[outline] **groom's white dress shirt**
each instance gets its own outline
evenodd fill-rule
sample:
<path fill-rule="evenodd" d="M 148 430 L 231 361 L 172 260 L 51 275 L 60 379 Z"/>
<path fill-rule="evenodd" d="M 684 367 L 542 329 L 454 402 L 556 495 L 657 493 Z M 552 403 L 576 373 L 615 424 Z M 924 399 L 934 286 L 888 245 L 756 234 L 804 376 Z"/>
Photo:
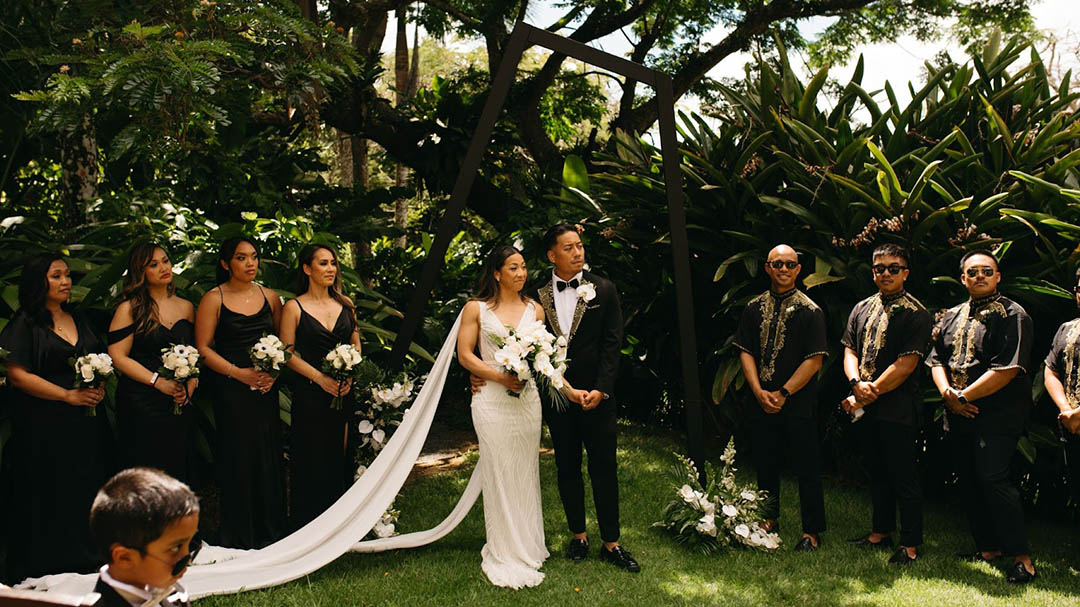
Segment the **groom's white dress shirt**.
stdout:
<path fill-rule="evenodd" d="M 574 312 L 577 304 L 577 289 L 569 285 L 564 290 L 560 291 L 557 287 L 557 282 L 567 282 L 558 277 L 553 270 L 552 275 L 553 298 L 558 320 L 559 327 L 565 335 L 569 336 L 573 321 Z M 583 272 L 579 272 L 570 279 L 576 280 L 580 283 L 582 279 Z"/>

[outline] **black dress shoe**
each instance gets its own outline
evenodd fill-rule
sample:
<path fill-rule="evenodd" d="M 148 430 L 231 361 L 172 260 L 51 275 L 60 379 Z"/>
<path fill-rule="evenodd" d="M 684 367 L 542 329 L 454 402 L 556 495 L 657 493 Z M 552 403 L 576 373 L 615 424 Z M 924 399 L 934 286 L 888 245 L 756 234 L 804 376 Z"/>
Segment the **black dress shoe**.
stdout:
<path fill-rule="evenodd" d="M 620 568 L 633 573 L 640 573 L 640 566 L 627 550 L 620 545 L 616 545 L 610 551 L 602 546 L 600 552 L 601 559 L 611 563 Z"/>
<path fill-rule="evenodd" d="M 893 542 L 891 538 L 887 536 L 877 542 L 871 541 L 868 535 L 855 538 L 848 539 L 847 543 L 854 545 L 863 546 L 885 550 L 891 550 L 893 546 Z"/>
<path fill-rule="evenodd" d="M 913 563 L 917 560 L 917 556 L 912 558 L 904 547 L 901 547 L 889 558 L 888 563 L 898 565 L 907 565 Z"/>
<path fill-rule="evenodd" d="M 566 557 L 572 561 L 579 562 L 585 559 L 588 555 L 589 549 L 589 545 L 587 540 L 575 538 L 571 538 L 566 550 Z"/>
<path fill-rule="evenodd" d="M 1037 577 L 1037 572 L 1028 572 L 1026 568 L 1022 562 L 1016 562 L 1006 570 L 1006 581 L 1015 584 L 1025 584 L 1031 581 Z"/>
<path fill-rule="evenodd" d="M 795 546 L 794 551 L 801 552 L 807 552 L 816 551 L 820 546 L 822 542 L 820 536 L 817 540 L 818 545 L 814 544 L 810 537 L 807 536 L 802 538 Z"/>

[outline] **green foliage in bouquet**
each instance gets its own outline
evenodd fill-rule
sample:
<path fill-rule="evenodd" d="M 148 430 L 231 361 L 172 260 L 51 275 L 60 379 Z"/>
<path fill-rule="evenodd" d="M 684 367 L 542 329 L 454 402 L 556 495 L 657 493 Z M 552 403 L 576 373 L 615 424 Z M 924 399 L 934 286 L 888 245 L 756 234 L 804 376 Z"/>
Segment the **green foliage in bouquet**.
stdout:
<path fill-rule="evenodd" d="M 741 546 L 756 550 L 769 551 L 777 549 L 782 541 L 777 534 L 766 532 L 759 524 L 762 519 L 762 509 L 769 497 L 766 492 L 747 486 L 741 486 L 736 482 L 734 462 L 735 456 L 734 439 L 728 443 L 722 457 L 723 469 L 717 475 L 709 462 L 705 463 L 708 481 L 705 487 L 700 484 L 698 470 L 691 460 L 676 453 L 678 462 L 673 471 L 675 498 L 664 507 L 661 520 L 652 525 L 671 532 L 677 541 L 697 547 L 707 554 L 729 546 Z"/>

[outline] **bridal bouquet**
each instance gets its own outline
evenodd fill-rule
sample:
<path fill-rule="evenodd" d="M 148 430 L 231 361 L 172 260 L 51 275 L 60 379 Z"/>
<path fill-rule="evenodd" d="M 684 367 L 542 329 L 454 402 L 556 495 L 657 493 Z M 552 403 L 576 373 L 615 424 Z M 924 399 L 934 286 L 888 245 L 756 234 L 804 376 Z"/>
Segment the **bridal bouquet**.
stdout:
<path fill-rule="evenodd" d="M 546 390 L 554 406 L 560 410 L 564 410 L 568 403 L 568 398 L 561 390 L 565 385 L 564 374 L 567 367 L 566 351 L 567 342 L 564 336 L 556 337 L 545 329 L 543 323 L 531 319 L 519 330 L 510 328 L 506 337 L 495 334 L 490 335 L 499 348 L 494 354 L 494 361 L 508 372 L 513 374 L 524 382 L 534 378 L 539 386 Z M 508 390 L 507 393 L 518 398 L 519 394 Z"/>
<path fill-rule="evenodd" d="M 339 344 L 328 352 L 323 361 L 320 370 L 325 374 L 338 381 L 338 391 L 340 392 L 346 381 L 355 378 L 359 372 L 359 366 L 362 361 L 362 357 L 360 351 L 350 344 Z M 341 409 L 343 397 L 339 395 L 333 398 L 330 405 L 333 409 Z"/>
<path fill-rule="evenodd" d="M 76 375 L 74 387 L 93 387 L 103 383 L 115 374 L 112 358 L 106 353 L 90 353 L 82 356 L 74 360 L 74 368 Z M 96 416 L 96 406 L 87 408 L 86 416 Z"/>
<path fill-rule="evenodd" d="M 183 344 L 176 344 L 162 350 L 162 365 L 158 372 L 160 376 L 179 383 L 185 388 L 185 405 L 189 401 L 190 395 L 187 390 L 187 380 L 198 376 L 201 357 L 198 351 L 194 346 Z M 181 405 L 174 402 L 173 415 L 181 415 Z"/>
<path fill-rule="evenodd" d="M 282 367 L 291 357 L 292 353 L 287 350 L 287 346 L 275 335 L 263 335 L 251 348 L 249 354 L 255 369 L 267 373 L 275 378 L 280 374 Z M 257 388 L 251 387 L 251 391 Z"/>
<path fill-rule="evenodd" d="M 707 553 L 731 545 L 739 545 L 756 550 L 769 551 L 777 549 L 781 541 L 777 534 L 765 531 L 759 524 L 767 493 L 747 486 L 739 486 L 735 478 L 734 458 L 735 450 L 732 438 L 722 455 L 723 469 L 718 476 L 706 461 L 707 486 L 701 487 L 697 469 L 689 459 L 678 455 L 678 464 L 675 468 L 675 498 L 663 509 L 663 519 L 653 524 L 674 534 L 677 541 L 698 546 Z"/>

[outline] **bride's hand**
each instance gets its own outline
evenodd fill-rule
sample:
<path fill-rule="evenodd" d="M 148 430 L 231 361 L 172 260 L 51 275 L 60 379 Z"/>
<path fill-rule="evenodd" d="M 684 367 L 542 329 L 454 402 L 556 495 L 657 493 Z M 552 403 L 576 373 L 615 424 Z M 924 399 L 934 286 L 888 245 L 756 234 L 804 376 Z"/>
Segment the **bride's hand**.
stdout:
<path fill-rule="evenodd" d="M 516 376 L 508 373 L 503 373 L 500 378 L 499 382 L 512 392 L 519 393 L 524 389 L 525 383 Z"/>

